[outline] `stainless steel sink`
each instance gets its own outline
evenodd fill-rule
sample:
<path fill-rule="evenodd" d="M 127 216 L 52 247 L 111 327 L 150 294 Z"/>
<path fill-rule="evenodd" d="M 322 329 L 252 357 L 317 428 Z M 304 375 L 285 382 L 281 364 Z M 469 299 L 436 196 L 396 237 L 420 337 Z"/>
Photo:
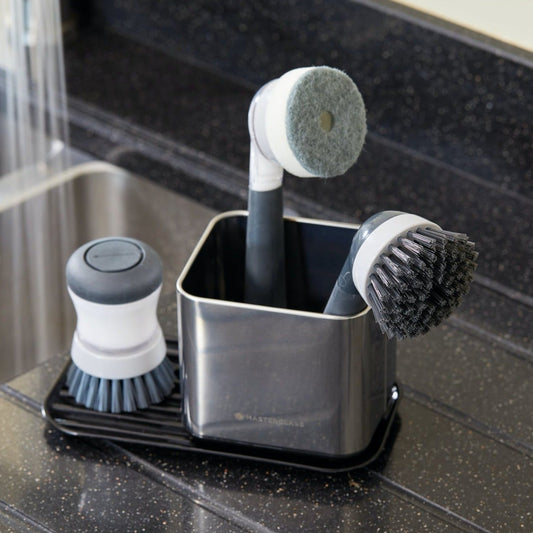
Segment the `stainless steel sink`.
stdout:
<path fill-rule="evenodd" d="M 111 235 L 130 236 L 147 242 L 161 254 L 164 266 L 163 295 L 174 294 L 176 280 L 189 255 L 214 212 L 193 201 L 169 191 L 112 165 L 101 162 L 88 162 L 74 167 L 49 182 L 49 189 L 34 190 L 0 213 L 0 384 L 28 370 L 43 361 L 68 350 L 75 325 L 75 315 L 66 291 L 64 276 L 65 263 L 72 252 L 80 245 L 88 240 Z"/>

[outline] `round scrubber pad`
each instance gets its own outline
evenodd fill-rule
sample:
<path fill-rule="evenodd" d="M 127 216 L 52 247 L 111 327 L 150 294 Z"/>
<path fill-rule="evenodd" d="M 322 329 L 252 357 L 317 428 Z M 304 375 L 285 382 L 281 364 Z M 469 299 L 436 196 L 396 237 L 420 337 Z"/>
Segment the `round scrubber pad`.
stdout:
<path fill-rule="evenodd" d="M 303 168 L 313 176 L 330 177 L 344 174 L 356 161 L 361 151 L 366 133 L 366 116 L 363 99 L 354 82 L 342 71 L 329 67 L 324 66 L 304 69 L 293 85 L 288 95 L 286 108 L 285 125 L 288 144 L 295 157 Z"/>

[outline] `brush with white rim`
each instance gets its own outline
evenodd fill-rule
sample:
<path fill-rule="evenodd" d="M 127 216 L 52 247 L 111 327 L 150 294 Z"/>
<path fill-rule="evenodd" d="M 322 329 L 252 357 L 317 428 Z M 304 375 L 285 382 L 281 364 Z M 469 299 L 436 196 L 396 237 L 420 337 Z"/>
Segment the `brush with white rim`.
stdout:
<path fill-rule="evenodd" d="M 349 254 L 342 268 L 324 311 L 328 314 L 347 316 L 355 315 L 365 309 L 367 303 L 372 309 L 375 317 L 383 332 L 390 337 L 404 338 L 423 334 L 449 316 L 460 303 L 463 296 L 468 292 L 476 265 L 477 253 L 474 245 L 465 234 L 446 231 L 436 224 L 417 215 L 395 211 L 384 211 L 373 216 L 363 223 L 353 239 Z"/>
<path fill-rule="evenodd" d="M 245 302 L 278 307 L 286 307 L 285 257 L 284 246 L 282 185 L 284 169 L 297 177 L 331 177 L 344 174 L 356 161 L 361 151 L 366 133 L 366 115 L 363 100 L 354 82 L 342 71 L 325 66 L 294 69 L 263 86 L 255 95 L 249 110 L 248 123 L 251 140 L 250 157 L 250 176 L 246 246 Z"/>
<path fill-rule="evenodd" d="M 77 315 L 77 324 L 71 347 L 72 362 L 67 373 L 67 385 L 70 395 L 87 408 L 104 412 L 131 412 L 160 402 L 173 390 L 175 378 L 173 367 L 166 354 L 166 343 L 157 318 L 157 304 L 162 284 L 162 263 L 157 253 L 149 246 L 135 239 L 119 237 L 112 237 L 89 242 L 76 250 L 69 259 L 66 270 L 68 292 L 73 302 Z"/>

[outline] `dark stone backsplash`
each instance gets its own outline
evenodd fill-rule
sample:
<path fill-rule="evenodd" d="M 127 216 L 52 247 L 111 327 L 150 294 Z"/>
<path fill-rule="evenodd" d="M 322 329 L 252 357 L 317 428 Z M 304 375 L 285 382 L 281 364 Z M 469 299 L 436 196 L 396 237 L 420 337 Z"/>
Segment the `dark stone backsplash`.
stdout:
<path fill-rule="evenodd" d="M 156 2 L 152 0 L 95 0 L 94 16 L 97 23 L 174 56 L 184 57 L 249 83 L 255 87 L 291 68 L 311 64 L 326 64 L 344 69 L 358 83 L 367 105 L 370 131 L 434 159 L 487 181 L 504 189 L 533 199 L 532 141 L 533 103 L 531 96 L 533 73 L 526 65 L 493 54 L 381 10 L 379 4 L 374 8 L 349 0 L 334 2 L 314 0 L 225 1 L 205 0 L 194 2 Z"/>

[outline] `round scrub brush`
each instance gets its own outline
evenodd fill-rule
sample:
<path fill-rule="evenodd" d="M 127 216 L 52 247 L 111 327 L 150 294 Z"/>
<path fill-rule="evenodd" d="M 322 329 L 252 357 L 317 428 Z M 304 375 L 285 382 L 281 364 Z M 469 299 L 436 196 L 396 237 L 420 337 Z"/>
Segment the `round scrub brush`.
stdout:
<path fill-rule="evenodd" d="M 79 248 L 69 259 L 66 270 L 68 290 L 77 314 L 77 325 L 71 348 L 72 363 L 67 373 L 67 385 L 70 395 L 86 407 L 94 410 L 114 413 L 134 411 L 159 402 L 172 391 L 174 384 L 174 370 L 166 355 L 166 346 L 162 331 L 157 319 L 156 309 L 162 282 L 162 266 L 159 256 L 151 247 L 137 240 L 124 238 L 107 238 L 90 242 Z"/>
<path fill-rule="evenodd" d="M 324 313 L 347 316 L 356 314 L 369 305 L 373 310 L 375 317 L 383 332 L 392 337 L 402 338 L 415 336 L 424 333 L 450 315 L 459 304 L 463 295 L 468 292 L 476 265 L 477 253 L 466 234 L 447 232 L 436 224 L 416 215 L 394 211 L 385 211 L 375 215 L 363 223 L 353 239 L 349 255 L 342 269 L 325 309 Z"/>
<path fill-rule="evenodd" d="M 361 151 L 366 133 L 366 116 L 363 100 L 354 82 L 340 70 L 324 66 L 294 69 L 263 86 L 254 97 L 249 110 L 248 121 L 251 140 L 250 159 L 249 213 L 247 224 L 245 298 L 247 303 L 285 307 L 284 237 L 283 224 L 282 179 L 284 169 L 297 177 L 330 177 L 344 174 L 357 159 Z"/>

